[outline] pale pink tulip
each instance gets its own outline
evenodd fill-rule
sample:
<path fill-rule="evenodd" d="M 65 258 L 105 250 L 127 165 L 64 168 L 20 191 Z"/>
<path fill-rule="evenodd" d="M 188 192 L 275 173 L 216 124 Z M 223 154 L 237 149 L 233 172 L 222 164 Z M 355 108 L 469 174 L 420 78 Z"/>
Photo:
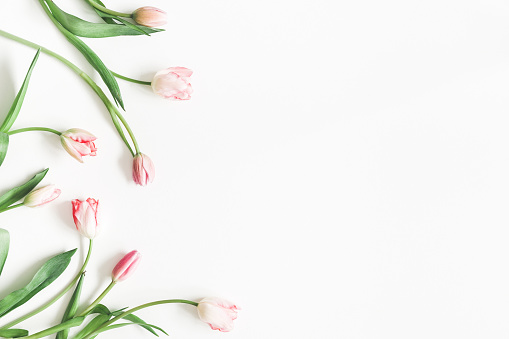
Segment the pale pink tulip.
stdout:
<path fill-rule="evenodd" d="M 137 9 L 132 13 L 132 17 L 134 21 L 140 25 L 151 27 L 158 27 L 167 24 L 167 14 L 162 10 L 154 7 L 146 6 Z"/>
<path fill-rule="evenodd" d="M 154 77 L 151 84 L 153 91 L 157 94 L 167 99 L 174 100 L 189 100 L 193 91 L 192 87 L 189 81 L 190 76 L 193 74 L 193 71 L 184 67 L 170 67 L 170 68 L 157 72 Z"/>
<path fill-rule="evenodd" d="M 84 130 L 76 128 L 72 128 L 62 133 L 61 138 L 61 143 L 65 150 L 74 158 L 83 164 L 82 156 L 95 156 L 97 149 L 93 141 L 97 139 L 94 135 Z"/>
<path fill-rule="evenodd" d="M 52 201 L 59 197 L 61 190 L 56 188 L 55 185 L 49 185 L 32 191 L 24 198 L 23 205 L 29 207 L 35 207 L 43 205 Z"/>
<path fill-rule="evenodd" d="M 219 298 L 205 298 L 200 301 L 197 308 L 199 317 L 202 321 L 208 323 L 213 330 L 218 330 L 224 332 L 229 332 L 234 328 L 233 322 L 237 317 L 237 311 L 241 309 L 234 304 L 226 300 Z"/>
<path fill-rule="evenodd" d="M 137 153 L 133 160 L 133 179 L 136 184 L 143 186 L 145 186 L 153 181 L 155 174 L 155 167 L 151 159 L 146 155 L 142 153 Z"/>
<path fill-rule="evenodd" d="M 112 277 L 113 281 L 117 282 L 122 281 L 128 278 L 135 270 L 141 258 L 141 254 L 138 251 L 134 250 L 125 255 L 117 264 L 114 268 L 112 272 Z"/>
<path fill-rule="evenodd" d="M 76 227 L 80 234 L 87 238 L 91 239 L 95 238 L 98 234 L 100 230 L 98 219 L 98 211 L 99 201 L 89 197 L 86 201 L 81 201 L 77 199 L 72 201 L 73 217 Z"/>

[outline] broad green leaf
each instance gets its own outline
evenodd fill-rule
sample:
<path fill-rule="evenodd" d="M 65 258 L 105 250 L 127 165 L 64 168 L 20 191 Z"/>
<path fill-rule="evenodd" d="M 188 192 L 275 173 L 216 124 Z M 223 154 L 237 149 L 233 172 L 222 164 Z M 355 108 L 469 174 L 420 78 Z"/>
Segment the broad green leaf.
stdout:
<path fill-rule="evenodd" d="M 4 299 L 0 300 L 0 318 L 25 303 L 55 280 L 62 274 L 69 264 L 72 256 L 73 256 L 77 249 L 68 251 L 58 255 L 48 260 L 39 270 L 28 284 L 23 288 L 13 292 L 6 296 Z"/>
<path fill-rule="evenodd" d="M 6 208 L 25 197 L 26 195 L 36 187 L 45 176 L 49 169 L 45 169 L 37 174 L 31 179 L 27 182 L 20 186 L 14 188 L 10 190 L 1 196 L 0 197 L 0 211 Z"/>
<path fill-rule="evenodd" d="M 8 148 L 9 142 L 9 135 L 5 133 L 1 132 L 0 133 L 0 166 L 1 166 L 6 156 Z"/>
<path fill-rule="evenodd" d="M 112 316 L 108 315 L 101 314 L 97 316 L 91 321 L 79 332 L 75 335 L 73 339 L 81 339 L 87 336 L 100 326 L 107 322 L 111 317 Z"/>
<path fill-rule="evenodd" d="M 161 29 L 155 29 L 143 26 L 139 26 L 129 23 L 125 25 L 124 20 L 120 20 L 124 25 L 119 24 L 97 23 L 89 22 L 67 13 L 59 8 L 52 0 L 46 0 L 47 4 L 54 16 L 64 28 L 75 35 L 90 38 L 101 38 L 121 36 L 132 35 L 147 35 L 161 31 Z"/>
<path fill-rule="evenodd" d="M 0 329 L 0 337 L 3 338 L 14 338 L 28 336 L 29 332 L 27 330 L 21 329 Z"/>
<path fill-rule="evenodd" d="M 133 314 L 130 314 L 122 318 L 131 322 L 139 325 L 156 336 L 160 336 L 151 328 L 155 328 L 167 335 L 168 335 L 165 331 L 158 327 L 151 325 L 147 324 L 147 323 L 137 316 Z"/>
<path fill-rule="evenodd" d="M 125 110 L 119 87 L 115 78 L 94 51 L 87 46 L 83 41 L 78 38 L 59 23 L 50 10 L 48 6 L 48 0 L 39 0 L 45 11 L 58 29 L 62 32 L 69 42 L 71 42 L 93 67 L 99 74 L 108 88 L 116 103 Z"/>
<path fill-rule="evenodd" d="M 4 266 L 8 255 L 10 240 L 9 232 L 8 231 L 4 229 L 0 229 L 0 276 L 1 274 Z"/>
<path fill-rule="evenodd" d="M 6 118 L 3 123 L 0 127 L 0 132 L 7 132 L 10 128 L 16 119 L 18 115 L 28 88 L 28 86 L 32 72 L 34 68 L 40 54 L 41 50 L 39 49 L 36 54 L 30 66 L 23 83 L 10 109 Z"/>
<path fill-rule="evenodd" d="M 74 292 L 65 311 L 62 319 L 62 323 L 74 317 L 78 308 L 85 273 L 82 273 Z M 58 332 L 55 339 L 64 339 L 68 338 L 69 329 L 65 329 L 65 330 Z"/>

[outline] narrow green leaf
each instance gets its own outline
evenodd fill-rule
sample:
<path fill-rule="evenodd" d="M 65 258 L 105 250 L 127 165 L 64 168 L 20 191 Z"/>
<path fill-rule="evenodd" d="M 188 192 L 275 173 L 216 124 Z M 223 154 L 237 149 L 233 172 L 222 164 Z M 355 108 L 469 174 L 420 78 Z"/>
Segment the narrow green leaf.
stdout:
<path fill-rule="evenodd" d="M 122 323 L 118 324 L 110 325 L 101 329 L 99 329 L 95 332 L 98 334 L 106 331 L 131 325 L 135 325 L 135 323 Z M 146 326 L 154 328 L 159 330 L 165 334 L 168 335 L 167 333 L 157 326 L 149 324 L 146 324 Z"/>
<path fill-rule="evenodd" d="M 59 30 L 64 34 L 68 41 L 74 45 L 99 74 L 108 88 L 116 103 L 125 110 L 119 87 L 115 78 L 94 51 L 88 47 L 85 43 L 70 32 L 57 21 L 48 6 L 48 0 L 39 0 L 43 8 Z"/>
<path fill-rule="evenodd" d="M 100 326 L 105 323 L 109 320 L 111 316 L 109 315 L 107 315 L 101 314 L 97 316 L 91 321 L 79 332 L 75 335 L 73 339 L 81 339 L 92 333 L 92 332 Z"/>
<path fill-rule="evenodd" d="M 1 132 L 0 133 L 0 166 L 1 166 L 6 156 L 8 148 L 9 142 L 9 135 L 5 133 Z"/>
<path fill-rule="evenodd" d="M 0 127 L 0 132 L 7 132 L 10 128 L 16 119 L 18 115 L 22 105 L 25 96 L 27 91 L 31 75 L 37 61 L 41 51 L 39 48 L 30 66 L 23 83 L 10 109 L 6 118 L 3 123 Z"/>
<path fill-rule="evenodd" d="M 0 229 L 0 276 L 1 274 L 4 266 L 8 255 L 10 240 L 9 232 L 8 231 L 4 229 Z"/>
<path fill-rule="evenodd" d="M 42 331 L 33 334 L 29 337 L 36 338 L 42 338 L 66 329 L 73 327 L 80 326 L 83 322 L 85 318 L 86 317 L 76 317 L 74 318 L 69 320 L 64 323 L 54 326 Z"/>
<path fill-rule="evenodd" d="M 78 308 L 85 273 L 82 273 L 74 292 L 65 311 L 62 319 L 62 323 L 74 317 Z M 68 339 L 69 329 L 65 329 L 65 330 L 58 332 L 55 339 Z"/>
<path fill-rule="evenodd" d="M 6 296 L 4 299 L 0 300 L 0 318 L 25 303 L 55 280 L 62 274 L 69 264 L 72 256 L 73 256 L 77 249 L 68 251 L 58 255 L 48 260 L 39 270 L 28 284 L 23 288 L 13 292 Z"/>
<path fill-rule="evenodd" d="M 103 3 L 99 0 L 88 0 L 90 1 L 86 1 L 95 11 L 102 19 L 105 22 L 109 24 L 116 24 L 116 23 L 112 18 L 112 16 L 99 10 L 90 4 L 91 2 L 93 2 L 102 6 L 105 7 L 104 3 Z"/>
<path fill-rule="evenodd" d="M 94 23 L 83 20 L 62 10 L 51 0 L 46 0 L 46 2 L 51 11 L 54 16 L 62 26 L 75 35 L 90 38 L 100 38 L 135 35 L 150 35 L 150 33 L 156 33 L 162 31 L 159 29 L 155 29 L 143 26 L 138 26 L 130 23 L 125 25 L 102 23 Z"/>
<path fill-rule="evenodd" d="M 0 197 L 0 210 L 2 210 L 25 197 L 26 195 L 36 187 L 45 176 L 49 169 L 45 169 L 37 174 L 31 179 L 27 182 L 20 186 L 14 188 L 10 190 L 1 196 Z"/>
<path fill-rule="evenodd" d="M 21 329 L 0 329 L 0 337 L 5 338 L 14 338 L 28 336 L 29 332 L 27 330 Z"/>
<path fill-rule="evenodd" d="M 159 330 L 165 334 L 168 335 L 165 331 L 160 328 L 156 327 L 152 325 L 148 325 L 147 323 L 137 316 L 133 314 L 126 315 L 123 319 L 127 320 L 139 325 L 156 336 L 160 336 L 151 328 L 153 327 Z"/>

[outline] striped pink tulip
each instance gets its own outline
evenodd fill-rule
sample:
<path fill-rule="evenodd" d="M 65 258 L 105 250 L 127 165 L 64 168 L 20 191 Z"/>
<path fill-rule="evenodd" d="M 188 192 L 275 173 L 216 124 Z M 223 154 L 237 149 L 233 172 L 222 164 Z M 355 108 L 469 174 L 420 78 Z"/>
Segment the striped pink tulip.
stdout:
<path fill-rule="evenodd" d="M 155 93 L 166 99 L 173 100 L 190 100 L 193 89 L 190 83 L 190 78 L 193 73 L 193 71 L 184 67 L 171 67 L 164 70 L 162 70 L 156 73 L 151 83 L 152 88 Z"/>
<path fill-rule="evenodd" d="M 146 155 L 142 153 L 137 153 L 133 160 L 133 171 L 132 173 L 134 182 L 138 185 L 145 186 L 150 183 L 154 180 L 155 172 L 155 167 L 151 159 Z"/>
<path fill-rule="evenodd" d="M 72 128 L 62 133 L 61 137 L 61 143 L 65 150 L 74 158 L 80 162 L 83 163 L 82 157 L 87 155 L 91 156 L 95 156 L 97 149 L 93 141 L 97 139 L 94 135 L 84 130 L 76 128 Z"/>
<path fill-rule="evenodd" d="M 87 200 L 83 201 L 76 199 L 72 201 L 73 215 L 74 222 L 79 233 L 88 238 L 91 239 L 95 238 L 98 234 L 100 230 L 98 219 L 98 211 L 99 201 L 92 198 L 88 198 Z"/>
<path fill-rule="evenodd" d="M 116 282 L 125 280 L 132 275 L 138 265 L 141 258 L 141 254 L 138 251 L 134 250 L 125 255 L 117 264 L 114 268 L 112 272 L 112 280 Z"/>
<path fill-rule="evenodd" d="M 218 298 L 205 298 L 199 302 L 197 307 L 199 318 L 210 326 L 214 330 L 218 330 L 222 332 L 229 332 L 234 328 L 233 322 L 237 317 L 237 311 L 241 309 L 234 304 L 224 299 Z"/>
<path fill-rule="evenodd" d="M 60 196 L 61 190 L 56 188 L 55 185 L 49 185 L 32 191 L 24 198 L 23 205 L 29 207 L 35 207 L 43 205 L 48 203 L 54 200 Z"/>

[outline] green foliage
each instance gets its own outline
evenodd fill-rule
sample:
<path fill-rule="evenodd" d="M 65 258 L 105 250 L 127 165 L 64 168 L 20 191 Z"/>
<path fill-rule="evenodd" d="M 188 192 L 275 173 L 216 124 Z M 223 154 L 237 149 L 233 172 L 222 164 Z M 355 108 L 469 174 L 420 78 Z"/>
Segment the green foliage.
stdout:
<path fill-rule="evenodd" d="M 62 253 L 48 260 L 39 270 L 28 284 L 24 287 L 7 295 L 4 299 L 0 300 L 0 318 L 25 303 L 42 290 L 48 286 L 62 274 L 69 264 L 72 257 L 77 249 L 73 249 L 73 250 Z"/>
<path fill-rule="evenodd" d="M 6 156 L 8 148 L 9 142 L 9 135 L 5 133 L 1 132 L 0 133 L 0 166 L 1 166 Z"/>
<path fill-rule="evenodd" d="M 45 169 L 37 174 L 31 179 L 27 182 L 20 186 L 14 188 L 10 190 L 1 196 L 0 197 L 0 212 L 23 198 L 36 187 L 45 176 L 49 169 Z"/>
<path fill-rule="evenodd" d="M 62 319 L 62 323 L 66 322 L 67 320 L 72 319 L 75 315 L 78 308 L 81 294 L 82 287 L 84 279 L 85 273 L 82 273 L 74 292 L 65 311 Z M 64 330 L 57 333 L 56 339 L 68 339 L 69 329 Z"/>
<path fill-rule="evenodd" d="M 4 229 L 0 229 L 0 276 L 1 274 L 4 266 L 8 255 L 10 240 L 9 232 L 8 231 Z"/>

